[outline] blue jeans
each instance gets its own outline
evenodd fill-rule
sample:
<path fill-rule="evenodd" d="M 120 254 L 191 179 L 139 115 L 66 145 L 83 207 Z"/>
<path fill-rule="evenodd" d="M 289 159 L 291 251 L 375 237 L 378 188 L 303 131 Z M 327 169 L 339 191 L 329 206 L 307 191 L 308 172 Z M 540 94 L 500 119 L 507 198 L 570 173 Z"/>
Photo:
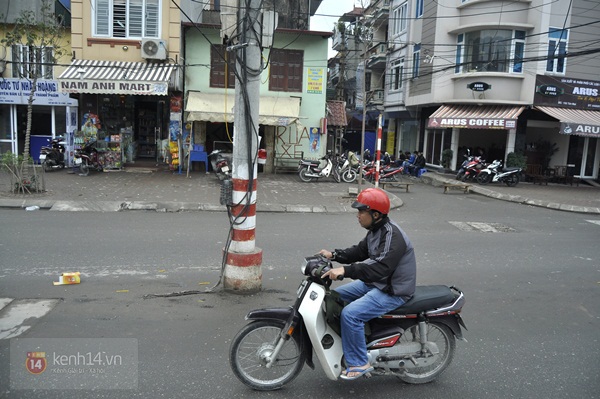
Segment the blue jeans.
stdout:
<path fill-rule="evenodd" d="M 340 295 L 341 299 L 350 303 L 343 310 L 341 314 L 342 345 L 347 366 L 362 366 L 368 363 L 366 343 L 364 333 L 364 326 L 365 322 L 385 314 L 394 309 L 403 305 L 405 300 L 397 296 L 389 295 L 378 289 L 361 281 L 357 280 L 335 289 Z"/>

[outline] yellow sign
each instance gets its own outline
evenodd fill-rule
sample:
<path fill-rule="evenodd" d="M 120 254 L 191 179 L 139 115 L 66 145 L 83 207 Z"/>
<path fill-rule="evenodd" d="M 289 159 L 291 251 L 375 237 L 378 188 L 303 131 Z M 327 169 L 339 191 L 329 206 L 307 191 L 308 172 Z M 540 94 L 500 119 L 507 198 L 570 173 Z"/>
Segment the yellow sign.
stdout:
<path fill-rule="evenodd" d="M 323 80 L 324 72 L 323 68 L 308 68 L 307 91 L 307 93 L 318 94 L 323 94 Z"/>

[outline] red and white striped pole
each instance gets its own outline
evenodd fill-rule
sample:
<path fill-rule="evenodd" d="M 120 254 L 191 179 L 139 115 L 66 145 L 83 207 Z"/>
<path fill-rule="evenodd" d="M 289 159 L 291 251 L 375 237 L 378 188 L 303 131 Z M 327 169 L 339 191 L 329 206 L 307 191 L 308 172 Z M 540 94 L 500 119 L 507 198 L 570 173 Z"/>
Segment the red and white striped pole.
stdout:
<path fill-rule="evenodd" d="M 381 155 L 382 130 L 382 123 L 383 115 L 380 113 L 378 117 L 377 137 L 376 148 L 376 163 L 375 168 L 376 166 L 375 177 L 375 187 L 378 188 L 379 186 L 380 165 Z"/>
<path fill-rule="evenodd" d="M 262 250 L 255 247 L 256 223 L 257 158 L 258 146 L 260 87 L 260 75 L 249 72 L 261 69 L 261 48 L 257 32 L 261 32 L 259 22 L 261 0 L 250 0 L 250 6 L 247 11 L 247 17 L 243 18 L 240 26 L 242 34 L 236 63 L 237 72 L 236 76 L 232 176 L 232 201 L 231 212 L 232 234 L 230 244 L 226 249 L 223 282 L 225 291 L 248 294 L 260 291 L 262 283 Z"/>

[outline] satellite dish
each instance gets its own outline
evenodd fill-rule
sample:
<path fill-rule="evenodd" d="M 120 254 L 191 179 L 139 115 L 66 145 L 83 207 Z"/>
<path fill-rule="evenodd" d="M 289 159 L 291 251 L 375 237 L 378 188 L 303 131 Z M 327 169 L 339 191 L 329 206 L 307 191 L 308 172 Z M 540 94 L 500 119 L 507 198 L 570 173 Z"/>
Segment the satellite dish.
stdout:
<path fill-rule="evenodd" d="M 151 40 L 144 42 L 143 48 L 144 52 L 149 55 L 155 55 L 158 51 L 158 44 L 154 41 L 149 41 Z"/>

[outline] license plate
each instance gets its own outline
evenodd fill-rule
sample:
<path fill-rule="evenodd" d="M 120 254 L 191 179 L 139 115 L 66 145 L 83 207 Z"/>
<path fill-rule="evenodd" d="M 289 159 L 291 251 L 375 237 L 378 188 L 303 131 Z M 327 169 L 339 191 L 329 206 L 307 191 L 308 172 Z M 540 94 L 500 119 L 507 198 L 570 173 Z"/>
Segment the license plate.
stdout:
<path fill-rule="evenodd" d="M 228 166 L 224 166 L 223 168 L 222 166 L 222 170 L 224 173 L 228 173 L 229 172 L 229 168 Z"/>
<path fill-rule="evenodd" d="M 75 164 L 78 165 L 80 165 L 82 162 L 81 158 L 76 158 L 75 160 Z"/>
<path fill-rule="evenodd" d="M 46 154 L 40 154 L 39 159 L 41 160 L 45 160 L 46 158 Z"/>

